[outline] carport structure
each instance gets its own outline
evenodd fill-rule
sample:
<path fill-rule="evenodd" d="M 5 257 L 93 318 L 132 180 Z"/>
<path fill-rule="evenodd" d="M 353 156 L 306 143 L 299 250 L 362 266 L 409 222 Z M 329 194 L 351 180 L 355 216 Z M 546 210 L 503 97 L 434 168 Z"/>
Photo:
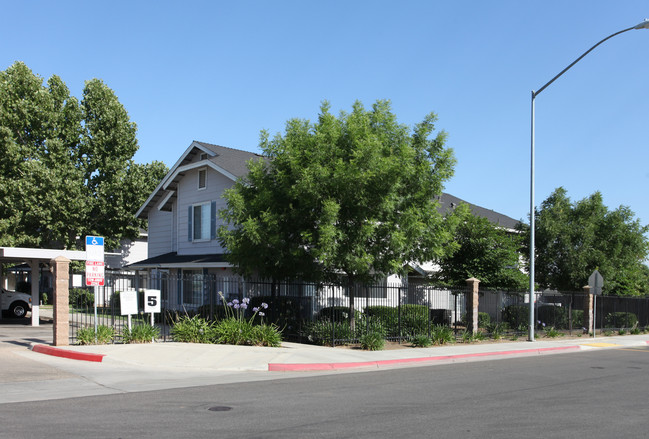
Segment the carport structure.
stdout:
<path fill-rule="evenodd" d="M 31 326 L 38 326 L 40 317 L 39 292 L 39 283 L 37 279 L 39 264 L 48 264 L 54 276 L 54 341 L 54 345 L 68 345 L 68 313 L 69 265 L 72 260 L 86 261 L 86 251 L 29 248 L 7 247 L 0 247 L 0 283 L 4 288 L 6 284 L 6 279 L 2 273 L 5 265 L 9 264 L 13 265 L 21 263 L 27 263 L 31 269 L 32 275 L 31 289 L 32 305 Z"/>

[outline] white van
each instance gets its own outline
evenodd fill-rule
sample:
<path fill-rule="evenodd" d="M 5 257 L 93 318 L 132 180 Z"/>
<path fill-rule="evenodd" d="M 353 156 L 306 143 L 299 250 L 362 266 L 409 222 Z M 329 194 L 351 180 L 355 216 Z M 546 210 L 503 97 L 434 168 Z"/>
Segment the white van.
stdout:
<path fill-rule="evenodd" d="M 23 318 L 27 316 L 27 312 L 31 310 L 32 297 L 28 294 L 7 290 L 1 287 L 0 296 L 0 308 L 5 316 L 7 313 L 10 317 Z"/>

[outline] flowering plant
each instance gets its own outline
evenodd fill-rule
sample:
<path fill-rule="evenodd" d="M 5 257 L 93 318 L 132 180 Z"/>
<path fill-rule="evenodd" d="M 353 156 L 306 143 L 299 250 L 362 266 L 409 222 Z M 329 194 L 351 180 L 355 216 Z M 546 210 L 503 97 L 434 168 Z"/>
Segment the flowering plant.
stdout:
<path fill-rule="evenodd" d="M 281 333 L 275 324 L 263 324 L 264 311 L 269 307 L 267 303 L 263 303 L 258 307 L 252 308 L 253 313 L 247 320 L 244 315 L 250 304 L 250 298 L 234 299 L 228 302 L 225 298 L 223 294 L 219 292 L 225 307 L 226 319 L 216 322 L 215 329 L 215 339 L 217 343 L 233 344 L 238 345 L 245 344 L 278 347 L 281 343 Z M 262 319 L 261 325 L 255 325 L 254 321 L 258 314 Z"/>

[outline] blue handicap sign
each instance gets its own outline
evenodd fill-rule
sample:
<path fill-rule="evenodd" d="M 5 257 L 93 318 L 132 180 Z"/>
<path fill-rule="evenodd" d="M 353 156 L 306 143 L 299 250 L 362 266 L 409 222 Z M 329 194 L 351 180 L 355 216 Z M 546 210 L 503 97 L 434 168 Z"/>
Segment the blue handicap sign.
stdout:
<path fill-rule="evenodd" d="M 86 246 L 104 246 L 104 239 L 103 237 L 93 236 L 86 236 Z"/>

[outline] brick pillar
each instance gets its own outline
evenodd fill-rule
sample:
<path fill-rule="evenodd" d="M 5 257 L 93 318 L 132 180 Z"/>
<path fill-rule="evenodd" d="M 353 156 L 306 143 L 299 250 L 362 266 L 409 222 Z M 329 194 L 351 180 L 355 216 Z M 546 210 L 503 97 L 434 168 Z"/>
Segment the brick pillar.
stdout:
<path fill-rule="evenodd" d="M 594 333 L 594 295 L 590 293 L 591 286 L 584 286 L 583 289 L 586 294 L 584 306 L 584 314 L 583 318 L 584 322 L 583 322 L 588 334 L 589 333 Z"/>
<path fill-rule="evenodd" d="M 53 274 L 54 280 L 54 293 L 53 312 L 54 316 L 53 335 L 53 344 L 56 346 L 69 346 L 69 270 L 70 260 L 62 256 L 58 256 L 50 261 L 50 268 Z"/>
<path fill-rule="evenodd" d="M 480 280 L 474 278 L 466 279 L 467 287 L 466 300 L 467 322 L 467 328 L 472 334 L 476 334 L 478 329 L 478 315 L 479 297 L 478 293 Z"/>

